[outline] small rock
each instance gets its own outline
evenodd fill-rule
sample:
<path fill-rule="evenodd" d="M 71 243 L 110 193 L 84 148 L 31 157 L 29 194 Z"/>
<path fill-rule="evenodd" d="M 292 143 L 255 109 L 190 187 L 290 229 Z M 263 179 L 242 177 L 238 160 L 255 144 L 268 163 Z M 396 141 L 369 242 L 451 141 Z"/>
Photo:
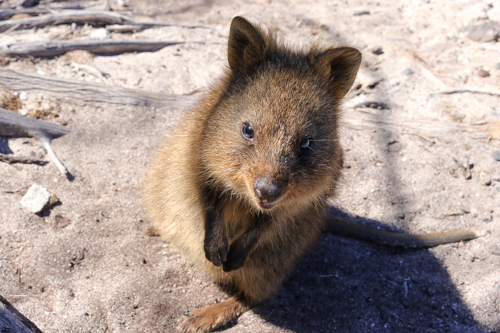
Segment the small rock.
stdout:
<path fill-rule="evenodd" d="M 472 178 L 472 175 L 470 169 L 466 167 L 462 167 L 462 172 L 465 179 L 468 180 Z"/>
<path fill-rule="evenodd" d="M 100 29 L 94 29 L 90 32 L 89 37 L 90 39 L 101 40 L 107 39 L 109 36 L 109 31 L 103 28 L 98 28 Z"/>
<path fill-rule="evenodd" d="M 489 42 L 498 39 L 500 36 L 500 23 L 495 21 L 487 20 L 481 20 L 473 22 L 462 29 L 465 33 L 468 38 L 480 42 Z"/>
<path fill-rule="evenodd" d="M 490 186 L 492 182 L 491 178 L 487 172 L 483 171 L 482 170 L 479 174 L 480 182 L 481 185 L 486 186 Z"/>
<path fill-rule="evenodd" d="M 490 75 L 489 71 L 484 69 L 480 69 L 478 72 L 478 76 L 483 77 L 489 77 Z"/>
<path fill-rule="evenodd" d="M 372 49 L 372 53 L 376 55 L 380 55 L 384 53 L 383 49 L 381 48 L 383 47 L 375 47 Z"/>
<path fill-rule="evenodd" d="M 492 222 L 493 219 L 492 216 L 488 216 L 488 217 L 483 218 L 483 222 L 490 223 L 488 222 Z"/>
<path fill-rule="evenodd" d="M 408 68 L 406 68 L 403 72 L 404 75 L 412 75 L 414 72 L 412 69 Z"/>
<path fill-rule="evenodd" d="M 500 151 L 495 151 L 493 155 L 493 157 L 496 161 L 500 161 Z"/>
<path fill-rule="evenodd" d="M 500 256 L 500 246 L 496 244 L 491 247 L 490 253 L 495 255 Z"/>
<path fill-rule="evenodd" d="M 43 76 L 45 75 L 45 72 L 40 69 L 39 68 L 36 72 L 38 75 Z"/>
<path fill-rule="evenodd" d="M 21 200 L 21 205 L 29 211 L 33 213 L 38 213 L 44 210 L 49 204 L 51 197 L 50 192 L 45 188 L 37 184 L 33 184 L 28 190 Z"/>
<path fill-rule="evenodd" d="M 478 216 L 478 212 L 477 209 L 473 208 L 470 210 L 470 213 L 472 218 L 476 218 Z"/>
<path fill-rule="evenodd" d="M 28 96 L 28 92 L 24 92 L 24 91 L 19 94 L 19 98 L 22 102 L 23 101 L 27 100 Z"/>
<path fill-rule="evenodd" d="M 56 227 L 60 228 L 64 228 L 65 227 L 69 224 L 70 220 L 61 216 L 62 215 L 56 215 L 54 219 L 55 219 L 55 223 Z"/>
<path fill-rule="evenodd" d="M 497 63 L 495 67 L 497 70 L 500 70 L 500 63 Z"/>
<path fill-rule="evenodd" d="M 405 217 L 405 213 L 398 213 L 397 216 L 399 219 L 404 219 Z"/>

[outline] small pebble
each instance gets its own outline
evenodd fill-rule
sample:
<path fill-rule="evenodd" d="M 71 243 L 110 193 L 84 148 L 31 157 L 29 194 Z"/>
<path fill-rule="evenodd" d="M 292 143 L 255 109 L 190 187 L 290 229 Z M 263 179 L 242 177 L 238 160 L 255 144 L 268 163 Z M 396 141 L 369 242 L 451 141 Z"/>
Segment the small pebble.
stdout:
<path fill-rule="evenodd" d="M 495 68 L 498 70 L 500 70 L 500 63 L 497 63 Z"/>
<path fill-rule="evenodd" d="M 490 216 L 488 217 L 483 218 L 483 221 L 488 223 L 491 222 L 492 222 L 493 218 Z"/>
<path fill-rule="evenodd" d="M 491 177 L 489 176 L 487 172 L 481 171 L 479 174 L 480 181 L 481 185 L 486 186 L 490 186 L 492 183 Z"/>
<path fill-rule="evenodd" d="M 397 216 L 399 219 L 404 219 L 405 217 L 405 213 L 398 213 Z"/>
<path fill-rule="evenodd" d="M 493 245 L 491 248 L 490 252 L 495 255 L 500 256 L 500 246 L 498 245 Z"/>
<path fill-rule="evenodd" d="M 384 53 L 383 49 L 381 48 L 383 47 L 376 47 L 372 49 L 372 53 L 376 55 L 380 55 Z"/>
<path fill-rule="evenodd" d="M 483 77 L 489 77 L 490 75 L 489 71 L 488 71 L 484 69 L 480 69 L 478 72 L 478 76 Z"/>
<path fill-rule="evenodd" d="M 493 157 L 496 161 L 500 161 L 500 151 L 495 151 L 493 155 Z"/>
<path fill-rule="evenodd" d="M 19 99 L 23 101 L 26 100 L 27 100 L 28 96 L 28 92 L 21 92 L 19 95 Z"/>
<path fill-rule="evenodd" d="M 412 69 L 408 68 L 406 68 L 403 72 L 404 75 L 412 75 L 414 72 Z"/>
<path fill-rule="evenodd" d="M 45 188 L 37 184 L 33 184 L 28 190 L 21 200 L 21 205 L 29 211 L 33 213 L 39 213 L 49 204 L 51 196 L 50 192 Z"/>

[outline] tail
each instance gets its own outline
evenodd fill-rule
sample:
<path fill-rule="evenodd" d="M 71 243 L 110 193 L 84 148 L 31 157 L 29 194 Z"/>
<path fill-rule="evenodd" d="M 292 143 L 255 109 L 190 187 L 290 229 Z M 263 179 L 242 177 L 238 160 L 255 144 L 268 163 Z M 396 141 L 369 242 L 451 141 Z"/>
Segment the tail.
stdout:
<path fill-rule="evenodd" d="M 404 234 L 395 232 L 382 231 L 355 223 L 336 218 L 327 218 L 326 222 L 325 231 L 330 233 L 337 234 L 370 242 L 382 245 L 397 247 L 414 248 L 429 248 L 444 244 L 474 239 L 481 236 L 481 235 L 471 230 L 457 230 L 449 232 L 419 235 Z"/>

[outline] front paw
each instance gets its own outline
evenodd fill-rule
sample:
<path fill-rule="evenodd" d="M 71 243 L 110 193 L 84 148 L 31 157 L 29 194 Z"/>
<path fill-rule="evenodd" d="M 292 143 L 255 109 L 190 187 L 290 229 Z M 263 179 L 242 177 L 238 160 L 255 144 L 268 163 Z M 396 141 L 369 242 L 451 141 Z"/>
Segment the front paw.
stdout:
<path fill-rule="evenodd" d="M 242 253 L 237 251 L 232 250 L 234 251 L 230 251 L 227 260 L 223 262 L 222 267 L 225 272 L 228 272 L 236 270 L 244 266 L 245 262 L 248 256 Z"/>
<path fill-rule="evenodd" d="M 229 245 L 228 241 L 226 237 L 217 238 L 205 239 L 204 248 L 206 258 L 216 266 L 219 267 L 227 260 L 229 249 Z"/>

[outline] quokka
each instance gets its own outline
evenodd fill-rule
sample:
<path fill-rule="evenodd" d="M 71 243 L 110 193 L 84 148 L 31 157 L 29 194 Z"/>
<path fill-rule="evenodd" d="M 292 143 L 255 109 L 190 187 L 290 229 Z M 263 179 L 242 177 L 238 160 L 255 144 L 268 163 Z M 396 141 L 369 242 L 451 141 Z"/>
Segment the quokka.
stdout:
<path fill-rule="evenodd" d="M 464 231 L 427 236 L 415 236 L 387 233 L 337 220 L 328 220 L 325 214 L 327 199 L 334 195 L 342 171 L 343 153 L 338 134 L 341 101 L 354 82 L 362 57 L 357 49 L 349 47 L 313 47 L 308 50 L 293 50 L 278 42 L 274 34 L 237 16 L 231 23 L 228 45 L 228 69 L 162 147 L 146 180 L 146 205 L 154 227 L 165 240 L 173 244 L 218 282 L 235 290 L 233 298 L 195 311 L 178 327 L 181 332 L 207 332 L 229 321 L 275 293 L 285 278 L 316 243 L 324 228 L 375 241 L 383 240 L 406 246 L 428 246 L 475 237 L 475 233 Z"/>

